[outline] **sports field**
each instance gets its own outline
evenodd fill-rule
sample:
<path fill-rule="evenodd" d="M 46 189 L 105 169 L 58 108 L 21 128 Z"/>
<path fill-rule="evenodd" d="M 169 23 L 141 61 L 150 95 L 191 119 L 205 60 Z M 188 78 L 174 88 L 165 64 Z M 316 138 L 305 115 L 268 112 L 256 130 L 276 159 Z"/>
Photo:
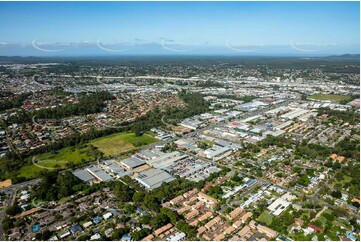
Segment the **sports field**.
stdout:
<path fill-rule="evenodd" d="M 344 95 L 330 94 L 325 94 L 317 93 L 319 94 L 314 94 L 309 96 L 309 98 L 322 101 L 329 101 L 339 103 L 345 101 L 351 101 L 351 97 L 349 96 Z"/>
<path fill-rule="evenodd" d="M 137 136 L 133 133 L 123 132 L 99 138 L 91 141 L 90 143 L 96 147 L 102 152 L 103 152 L 105 156 L 115 156 L 137 149 L 141 147 L 158 141 L 159 140 L 147 134 L 143 134 L 142 136 Z"/>

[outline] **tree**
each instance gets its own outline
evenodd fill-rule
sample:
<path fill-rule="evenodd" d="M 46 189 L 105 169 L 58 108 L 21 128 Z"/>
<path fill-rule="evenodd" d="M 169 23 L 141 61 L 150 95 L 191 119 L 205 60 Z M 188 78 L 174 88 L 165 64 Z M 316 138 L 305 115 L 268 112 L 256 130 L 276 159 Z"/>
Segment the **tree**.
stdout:
<path fill-rule="evenodd" d="M 145 193 L 141 191 L 138 191 L 134 193 L 132 198 L 133 202 L 137 204 L 141 204 L 144 201 Z"/>
<path fill-rule="evenodd" d="M 170 220 L 168 216 L 166 214 L 162 213 L 158 213 L 150 222 L 154 230 L 155 229 L 156 229 L 165 225 L 170 222 Z"/>
<path fill-rule="evenodd" d="M 144 228 L 138 231 L 134 231 L 131 233 L 133 238 L 135 241 L 139 241 L 143 238 L 150 234 L 151 232 L 152 231 L 147 228 Z"/>
<path fill-rule="evenodd" d="M 187 223 L 183 221 L 179 221 L 176 225 L 176 228 L 185 233 L 186 233 L 187 237 L 190 238 L 191 238 L 196 236 L 196 228 L 187 224 Z"/>
<path fill-rule="evenodd" d="M 10 207 L 6 209 L 6 214 L 10 216 L 13 216 L 21 212 L 21 207 L 19 205 L 15 204 L 16 205 L 10 206 Z"/>
<path fill-rule="evenodd" d="M 332 196 L 336 198 L 342 198 L 342 196 L 341 192 L 337 191 L 333 191 L 331 192 L 331 196 Z"/>

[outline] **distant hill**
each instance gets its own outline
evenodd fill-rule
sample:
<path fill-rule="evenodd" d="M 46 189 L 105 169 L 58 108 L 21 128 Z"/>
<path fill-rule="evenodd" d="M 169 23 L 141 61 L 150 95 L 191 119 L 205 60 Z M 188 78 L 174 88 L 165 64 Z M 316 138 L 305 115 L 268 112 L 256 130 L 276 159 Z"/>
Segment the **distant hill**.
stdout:
<path fill-rule="evenodd" d="M 326 58 L 345 59 L 360 59 L 360 54 L 345 54 L 343 55 L 335 55 L 327 56 Z"/>
<path fill-rule="evenodd" d="M 296 67 L 301 68 L 306 68 L 324 65 L 349 63 L 358 64 L 360 58 L 360 54 L 345 54 L 343 55 L 335 55 L 320 57 L 308 57 L 290 56 L 286 57 L 276 56 L 218 56 L 204 56 L 200 55 L 186 56 L 173 56 L 169 55 L 157 56 L 148 55 L 142 56 L 128 55 L 130 56 L 97 56 L 61 57 L 45 57 L 29 56 L 25 57 L 17 56 L 0 56 L 0 64 L 25 64 L 48 63 L 58 63 L 62 64 L 66 63 L 70 63 L 74 65 L 152 65 L 156 64 L 160 65 L 165 64 L 188 64 L 186 65 L 199 64 L 203 65 L 212 64 L 222 64 L 227 63 L 228 65 L 237 64 L 242 64 L 250 68 L 256 67 L 261 64 L 268 65 L 273 68 L 292 68 Z"/>

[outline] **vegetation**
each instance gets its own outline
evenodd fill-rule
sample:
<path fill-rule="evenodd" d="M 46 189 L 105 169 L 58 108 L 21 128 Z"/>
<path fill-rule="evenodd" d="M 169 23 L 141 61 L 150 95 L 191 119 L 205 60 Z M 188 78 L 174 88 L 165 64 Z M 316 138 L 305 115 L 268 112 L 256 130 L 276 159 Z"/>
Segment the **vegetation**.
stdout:
<path fill-rule="evenodd" d="M 324 101 L 328 101 L 340 103 L 344 103 L 346 100 L 346 102 L 351 101 L 351 96 L 342 95 L 332 94 L 325 94 L 317 93 L 319 94 L 315 94 L 308 96 L 308 98 L 318 100 Z"/>
<path fill-rule="evenodd" d="M 41 182 L 37 185 L 33 187 L 32 192 L 32 196 L 42 200 L 51 201 L 58 200 L 64 197 L 69 196 L 73 194 L 80 188 L 76 185 L 82 184 L 81 180 L 73 175 L 70 171 L 66 171 L 62 173 L 56 171 L 51 172 L 45 172 L 41 173 Z"/>
<path fill-rule="evenodd" d="M 318 115 L 322 115 L 326 114 L 328 116 L 331 123 L 335 122 L 336 120 L 340 120 L 344 123 L 348 123 L 352 125 L 358 124 L 360 121 L 360 117 L 358 113 L 353 110 L 341 111 L 337 110 L 333 110 L 329 108 L 319 108 L 318 111 Z"/>
<path fill-rule="evenodd" d="M 195 85 L 198 87 L 207 87 L 205 88 L 212 87 L 223 87 L 223 84 L 215 81 L 207 81 L 203 82 L 200 82 Z"/>
<path fill-rule="evenodd" d="M 140 136 L 136 136 L 134 133 L 123 132 L 117 133 L 112 135 L 106 136 L 90 141 L 90 143 L 99 149 L 106 156 L 115 156 L 127 152 L 131 151 L 143 146 L 148 145 L 159 140 L 147 134 Z"/>
<path fill-rule="evenodd" d="M 10 100 L 1 100 L 0 103 L 0 111 L 4 111 L 8 109 L 17 108 L 21 107 L 21 106 L 23 102 L 30 94 L 31 93 L 23 93 L 15 96 Z M 10 96 L 13 94 L 9 93 L 4 93 L 0 95 L 3 96 Z"/>
<path fill-rule="evenodd" d="M 150 111 L 144 116 L 139 118 L 134 122 L 133 122 L 131 126 L 131 130 L 138 136 L 140 136 L 147 131 L 154 127 L 159 127 L 165 124 L 161 121 L 165 116 L 169 120 L 179 120 L 206 112 L 209 110 L 209 103 L 204 100 L 202 95 L 198 93 L 188 93 L 184 91 L 179 93 L 179 97 L 188 105 L 184 108 L 169 108 L 165 110 L 161 110 L 158 108 L 153 109 L 155 110 Z"/>
<path fill-rule="evenodd" d="M 38 176 L 40 172 L 44 170 L 42 167 L 51 169 L 56 168 L 61 169 L 78 167 L 105 155 L 106 156 L 114 156 L 138 149 L 139 148 L 157 141 L 158 140 L 149 135 L 145 134 L 141 136 L 137 136 L 133 133 L 127 132 L 122 132 L 111 135 L 105 136 L 98 139 L 94 139 L 89 142 L 78 144 L 76 145 L 52 151 L 35 156 L 27 157 L 23 154 L 14 154 L 9 152 L 7 158 L 3 158 L 1 164 L 6 172 L 2 173 L 0 177 L 3 178 L 10 178 L 14 179 L 15 177 L 22 178 L 19 181 L 26 179 L 34 178 Z M 32 163 L 35 158 L 36 165 Z"/>
<path fill-rule="evenodd" d="M 241 97 L 233 95 L 227 95 L 223 94 L 225 95 L 214 95 L 217 96 L 219 98 L 231 99 L 235 100 L 244 101 L 242 102 L 247 103 L 253 100 L 254 99 L 258 98 L 257 96 L 251 95 L 243 96 Z"/>
<path fill-rule="evenodd" d="M 15 123 L 21 124 L 22 123 L 30 122 L 34 116 L 41 119 L 59 119 L 67 117 L 74 115 L 83 115 L 95 113 L 99 112 L 106 106 L 105 101 L 114 99 L 114 96 L 110 93 L 106 91 L 98 91 L 100 92 L 90 93 L 91 94 L 86 93 L 80 94 L 79 103 L 70 103 L 62 106 L 58 106 L 55 108 L 40 109 L 32 112 L 26 112 L 23 110 L 17 112 L 17 114 L 11 117 L 5 121 L 7 125 Z"/>

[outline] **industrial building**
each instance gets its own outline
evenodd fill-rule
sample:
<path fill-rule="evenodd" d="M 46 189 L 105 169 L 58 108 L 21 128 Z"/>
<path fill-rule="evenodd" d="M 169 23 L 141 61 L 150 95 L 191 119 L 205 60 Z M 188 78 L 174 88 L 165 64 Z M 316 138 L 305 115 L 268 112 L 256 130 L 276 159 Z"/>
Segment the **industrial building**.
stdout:
<path fill-rule="evenodd" d="M 217 148 L 217 146 L 212 147 L 204 151 L 204 153 L 205 157 L 206 157 L 213 160 L 214 161 L 216 161 L 231 154 L 232 152 L 232 150 L 228 147 L 223 147 Z"/>
<path fill-rule="evenodd" d="M 153 189 L 159 187 L 164 182 L 170 182 L 176 179 L 166 172 L 159 169 L 152 168 L 150 169 L 139 173 L 135 178 L 137 181 L 148 189 Z"/>
<path fill-rule="evenodd" d="M 190 139 L 186 139 L 182 138 L 184 139 L 180 139 L 174 142 L 179 148 L 183 148 L 188 150 L 193 151 L 197 153 L 200 151 L 201 151 L 201 149 L 197 147 L 196 142 L 194 140 Z"/>
<path fill-rule="evenodd" d="M 145 161 L 134 156 L 130 157 L 130 158 L 120 161 L 121 165 L 127 169 L 131 170 L 143 165 L 147 163 Z"/>
<path fill-rule="evenodd" d="M 186 119 L 181 122 L 181 126 L 183 126 L 187 128 L 194 129 L 196 129 L 203 123 L 197 120 L 190 119 Z"/>
<path fill-rule="evenodd" d="M 97 179 L 100 181 L 106 181 L 113 180 L 113 178 L 103 170 L 96 166 L 93 166 L 86 168 L 87 171 Z"/>
<path fill-rule="evenodd" d="M 285 114 L 281 115 L 281 118 L 289 119 L 291 120 L 298 117 L 303 115 L 309 112 L 309 110 L 302 109 L 298 108 L 295 109 Z"/>
<path fill-rule="evenodd" d="M 184 155 L 177 151 L 173 151 L 175 152 L 168 153 L 164 153 L 158 157 L 154 159 L 148 160 L 147 163 L 155 168 L 163 169 L 168 167 L 172 165 L 176 162 L 180 160 L 184 159 L 188 157 L 188 155 Z"/>
<path fill-rule="evenodd" d="M 112 173 L 118 178 L 124 177 L 124 176 L 132 174 L 132 172 L 126 170 L 119 165 L 113 160 L 108 160 L 104 162 L 104 168 L 107 172 L 111 172 Z"/>
<path fill-rule="evenodd" d="M 79 169 L 79 170 L 72 171 L 72 174 L 77 177 L 84 182 L 90 182 L 96 179 L 95 178 L 95 177 L 91 175 L 88 171 L 83 169 Z"/>

